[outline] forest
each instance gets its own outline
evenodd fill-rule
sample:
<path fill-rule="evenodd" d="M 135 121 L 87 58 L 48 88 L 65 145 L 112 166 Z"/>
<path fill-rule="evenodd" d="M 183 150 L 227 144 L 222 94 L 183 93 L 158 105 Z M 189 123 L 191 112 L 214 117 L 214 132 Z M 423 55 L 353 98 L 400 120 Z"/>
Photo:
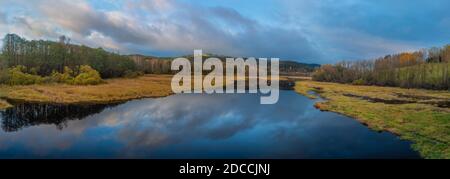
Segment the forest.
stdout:
<path fill-rule="evenodd" d="M 0 83 L 15 85 L 22 85 L 51 82 L 63 82 L 73 84 L 95 84 L 100 83 L 102 78 L 110 78 L 137 75 L 136 65 L 132 60 L 127 57 L 114 53 L 108 52 L 101 48 L 92 48 L 82 45 L 75 45 L 70 43 L 70 39 L 64 36 L 60 37 L 58 42 L 42 40 L 27 40 L 15 34 L 7 34 L 3 40 L 2 52 L 0 56 Z"/>
<path fill-rule="evenodd" d="M 344 83 L 358 85 L 366 85 L 389 86 L 407 88 L 419 88 L 441 90 L 450 90 L 450 80 L 449 76 L 450 62 L 450 44 L 441 48 L 435 47 L 428 49 L 424 49 L 413 52 L 407 52 L 385 56 L 380 58 L 370 60 L 350 61 L 343 61 L 333 65 L 323 65 L 313 73 L 313 80 L 318 81 Z"/>

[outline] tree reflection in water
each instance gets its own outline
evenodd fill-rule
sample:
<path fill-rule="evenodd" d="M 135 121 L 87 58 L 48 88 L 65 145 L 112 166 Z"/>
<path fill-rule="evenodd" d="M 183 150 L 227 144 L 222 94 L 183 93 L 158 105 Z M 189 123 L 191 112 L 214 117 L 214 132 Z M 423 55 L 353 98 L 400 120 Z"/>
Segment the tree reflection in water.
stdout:
<path fill-rule="evenodd" d="M 0 116 L 2 125 L 1 126 L 4 131 L 9 132 L 15 132 L 27 127 L 32 126 L 46 124 L 54 124 L 57 128 L 61 130 L 67 127 L 67 122 L 71 120 L 78 120 L 83 119 L 88 116 L 102 112 L 105 108 L 113 107 L 118 105 L 121 103 L 109 104 L 99 104 L 77 105 L 64 105 L 50 104 L 23 103 L 19 104 L 15 104 L 14 107 L 0 112 Z"/>

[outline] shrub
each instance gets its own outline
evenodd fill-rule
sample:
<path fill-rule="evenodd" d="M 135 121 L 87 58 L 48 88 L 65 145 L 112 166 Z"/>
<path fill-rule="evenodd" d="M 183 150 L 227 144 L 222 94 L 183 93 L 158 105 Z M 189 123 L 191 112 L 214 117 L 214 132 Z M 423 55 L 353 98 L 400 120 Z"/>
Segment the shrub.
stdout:
<path fill-rule="evenodd" d="M 74 80 L 73 84 L 78 85 L 94 85 L 98 84 L 103 83 L 103 81 L 98 71 L 94 70 L 94 69 L 87 65 L 83 65 L 81 66 L 80 67 L 80 74 L 77 75 Z"/>
<path fill-rule="evenodd" d="M 125 73 L 124 77 L 127 78 L 136 78 L 143 75 L 145 73 L 138 71 L 133 71 L 127 70 Z"/>
<path fill-rule="evenodd" d="M 60 83 L 70 84 L 74 84 L 74 79 L 73 74 L 74 74 L 73 70 L 68 67 L 65 67 L 64 69 L 64 73 L 60 73 L 55 71 L 54 70 L 50 77 L 52 79 L 49 81 L 53 82 Z"/>
<path fill-rule="evenodd" d="M 65 67 L 63 73 L 58 73 L 60 72 L 53 71 L 50 76 L 42 77 L 38 75 L 28 74 L 30 73 L 25 73 L 27 70 L 27 68 L 19 65 L 15 67 L 3 70 L 0 69 L 0 84 L 19 85 L 26 85 L 46 83 L 62 83 L 76 85 L 93 85 L 103 83 L 103 81 L 99 73 L 88 65 L 80 66 L 79 69 L 80 73 L 74 77 L 75 75 L 74 71 L 68 67 Z M 30 72 L 35 71 L 35 69 L 30 69 Z"/>
<path fill-rule="evenodd" d="M 365 80 L 363 79 L 359 79 L 355 80 L 351 83 L 354 85 L 363 85 L 367 84 Z"/>
<path fill-rule="evenodd" d="M 38 84 L 43 82 L 44 81 L 42 77 L 37 75 L 33 75 L 25 73 L 23 72 L 26 71 L 26 67 L 22 66 L 18 65 L 20 66 L 17 66 L 8 70 L 9 75 L 9 79 L 7 83 L 8 83 L 11 85 L 23 85 Z"/>
<path fill-rule="evenodd" d="M 35 67 L 33 67 L 29 69 L 28 73 L 34 75 L 38 75 L 38 73 L 39 69 Z"/>

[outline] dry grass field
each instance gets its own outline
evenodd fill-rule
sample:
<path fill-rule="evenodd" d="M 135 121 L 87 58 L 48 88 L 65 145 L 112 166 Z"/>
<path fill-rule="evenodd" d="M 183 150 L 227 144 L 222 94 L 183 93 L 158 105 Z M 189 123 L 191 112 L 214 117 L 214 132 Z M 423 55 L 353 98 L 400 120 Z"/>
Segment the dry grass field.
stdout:
<path fill-rule="evenodd" d="M 170 83 L 172 75 L 147 75 L 138 78 L 130 79 L 114 79 L 106 80 L 105 84 L 89 86 L 80 86 L 60 84 L 55 84 L 20 86 L 0 86 L 0 96 L 3 100 L 0 103 L 0 108 L 4 108 L 10 106 L 5 100 L 34 102 L 39 103 L 79 104 L 88 103 L 108 103 L 140 98 L 163 97 L 172 94 Z"/>

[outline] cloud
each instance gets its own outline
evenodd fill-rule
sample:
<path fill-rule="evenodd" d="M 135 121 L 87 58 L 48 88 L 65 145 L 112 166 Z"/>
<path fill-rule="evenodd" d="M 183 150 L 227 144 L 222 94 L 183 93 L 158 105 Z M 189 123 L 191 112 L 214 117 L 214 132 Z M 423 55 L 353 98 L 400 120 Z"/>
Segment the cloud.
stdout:
<path fill-rule="evenodd" d="M 86 0 L 75 1 L 63 0 L 16 1 L 4 0 L 0 4 L 4 8 L 0 8 L 0 33 L 14 32 L 31 39 L 42 38 L 56 39 L 60 35 L 69 35 L 74 42 L 96 47 L 102 47 L 123 53 L 141 53 L 149 55 L 169 56 L 190 54 L 195 49 L 203 49 L 205 52 L 237 56 L 276 57 L 318 63 L 331 63 L 341 59 L 354 59 L 371 58 L 401 51 L 445 44 L 450 35 L 446 31 L 450 26 L 446 9 L 448 2 L 428 2 L 419 0 L 415 3 L 400 1 L 393 2 L 389 1 L 370 2 L 350 0 L 336 1 L 331 0 L 317 1 L 299 0 L 266 1 L 270 4 L 277 4 L 262 8 L 266 5 L 249 2 L 234 2 L 244 4 L 247 9 L 242 9 L 238 6 L 231 6 L 223 1 L 205 2 L 190 2 L 171 0 L 94 1 Z"/>
<path fill-rule="evenodd" d="M 223 7 L 209 7 L 195 6 L 174 1 L 130 1 L 125 8 L 116 10 L 107 11 L 95 10 L 87 1 L 66 1 L 42 0 L 30 11 L 37 11 L 41 15 L 32 20 L 30 16 L 16 18 L 18 23 L 9 25 L 25 27 L 31 32 L 38 28 L 29 24 L 30 21 L 45 21 L 59 28 L 63 32 L 68 32 L 74 41 L 82 43 L 116 49 L 128 53 L 135 53 L 158 52 L 162 54 L 174 54 L 178 55 L 190 53 L 195 49 L 203 49 L 205 52 L 241 56 L 257 56 L 291 58 L 303 57 L 313 59 L 318 54 L 309 41 L 299 33 L 283 28 L 262 25 L 255 20 L 245 17 L 235 10 Z M 41 27 L 41 34 L 47 36 L 55 36 L 48 32 L 49 27 Z"/>
<path fill-rule="evenodd" d="M 93 9 L 86 3 L 81 2 L 61 1 L 53 2 L 52 0 L 47 3 L 41 3 L 40 8 L 45 15 L 49 20 L 58 24 L 64 28 L 84 36 L 89 36 L 96 31 L 110 37 L 112 37 L 120 43 L 131 43 L 144 44 L 148 40 L 149 36 L 139 36 L 139 34 L 143 33 L 145 29 L 139 29 L 134 21 L 134 20 L 119 12 L 100 12 Z M 68 9 L 62 15 L 60 9 Z M 56 4 L 49 7 L 49 3 Z"/>
<path fill-rule="evenodd" d="M 329 62 L 333 62 L 337 59 L 346 60 L 357 60 L 375 58 L 388 54 L 398 53 L 404 51 L 413 51 L 421 48 L 420 44 L 416 42 L 411 42 L 407 41 L 390 39 L 374 35 L 349 28 L 329 28 L 321 26 L 319 26 L 310 28 L 316 33 L 313 38 L 317 40 L 319 44 L 323 44 L 320 48 L 324 50 L 325 53 L 333 57 Z"/>
<path fill-rule="evenodd" d="M 450 4 L 448 1 L 420 1 L 422 0 L 410 1 L 401 0 L 397 1 L 391 1 L 383 0 L 374 2 L 370 1 L 345 0 L 339 1 L 328 0 L 326 1 L 309 1 L 303 0 L 297 1 L 287 0 L 283 0 L 285 11 L 283 11 L 283 17 L 288 17 L 284 23 L 290 24 L 295 27 L 302 27 L 306 34 L 315 41 L 328 57 L 327 61 L 332 62 L 342 59 L 360 59 L 377 57 L 392 53 L 398 53 L 402 51 L 409 51 L 434 46 L 440 46 L 448 42 L 450 38 L 450 34 L 443 30 L 450 28 L 450 24 L 446 24 L 444 20 L 448 18 L 447 8 Z"/>

